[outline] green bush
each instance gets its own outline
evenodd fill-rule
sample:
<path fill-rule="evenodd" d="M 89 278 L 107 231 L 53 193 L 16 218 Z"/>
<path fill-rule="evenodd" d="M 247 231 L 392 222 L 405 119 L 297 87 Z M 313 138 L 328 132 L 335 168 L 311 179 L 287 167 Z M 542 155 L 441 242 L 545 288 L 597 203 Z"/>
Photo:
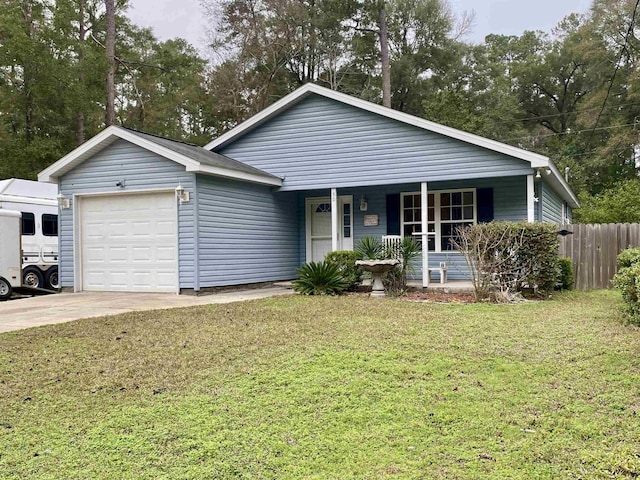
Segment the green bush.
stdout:
<path fill-rule="evenodd" d="M 557 226 L 544 223 L 512 222 L 491 222 L 457 229 L 457 237 L 454 241 L 457 250 L 462 252 L 468 265 L 474 286 L 477 300 L 492 299 L 496 301 L 513 301 L 524 289 L 531 289 L 539 294 L 546 294 L 554 289 L 558 276 L 558 243 Z"/>
<path fill-rule="evenodd" d="M 640 262 L 640 248 L 630 248 L 622 251 L 617 257 L 617 265 L 619 270 L 630 267 L 635 264 Z"/>
<path fill-rule="evenodd" d="M 630 266 L 622 268 L 614 277 L 613 283 L 616 288 L 620 289 L 624 303 L 623 309 L 632 324 L 640 325 L 640 263 L 635 262 Z"/>
<path fill-rule="evenodd" d="M 346 289 L 349 290 L 354 290 L 360 282 L 361 276 L 361 271 L 355 264 L 356 261 L 362 258 L 360 253 L 353 251 L 334 251 L 327 254 L 324 261 L 337 266 L 344 279 L 348 285 Z"/>
<path fill-rule="evenodd" d="M 337 265 L 327 262 L 311 262 L 303 264 L 297 271 L 300 278 L 291 283 L 295 291 L 305 295 L 336 295 L 341 293 L 349 286 Z"/>
<path fill-rule="evenodd" d="M 574 281 L 574 277 L 572 260 L 569 258 L 559 258 L 558 261 L 558 285 L 560 289 L 565 290 L 569 290 L 572 288 Z"/>

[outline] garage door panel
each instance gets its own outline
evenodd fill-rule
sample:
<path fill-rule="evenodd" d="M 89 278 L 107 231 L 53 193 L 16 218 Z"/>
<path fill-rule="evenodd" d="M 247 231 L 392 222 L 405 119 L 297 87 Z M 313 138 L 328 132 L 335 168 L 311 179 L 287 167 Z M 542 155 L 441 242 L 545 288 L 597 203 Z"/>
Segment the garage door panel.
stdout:
<path fill-rule="evenodd" d="M 176 211 L 174 193 L 162 193 L 90 197 L 81 200 L 81 226 L 83 289 L 87 290 L 140 291 L 176 292 L 178 279 L 177 268 L 178 260 Z"/>

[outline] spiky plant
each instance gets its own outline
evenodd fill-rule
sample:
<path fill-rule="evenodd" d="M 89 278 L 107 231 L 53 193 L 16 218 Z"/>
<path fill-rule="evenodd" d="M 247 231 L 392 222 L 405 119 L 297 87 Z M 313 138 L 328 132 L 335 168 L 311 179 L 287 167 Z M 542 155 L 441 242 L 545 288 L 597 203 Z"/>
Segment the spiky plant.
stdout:
<path fill-rule="evenodd" d="M 355 250 L 364 260 L 377 260 L 384 259 L 386 255 L 385 247 L 382 242 L 378 237 L 370 236 L 364 236 L 357 243 Z"/>
<path fill-rule="evenodd" d="M 345 280 L 338 266 L 334 264 L 326 262 L 310 262 L 304 264 L 297 270 L 299 278 L 293 282 L 293 287 L 295 291 L 304 295 L 337 295 L 341 293 L 349 287 L 349 282 Z"/>

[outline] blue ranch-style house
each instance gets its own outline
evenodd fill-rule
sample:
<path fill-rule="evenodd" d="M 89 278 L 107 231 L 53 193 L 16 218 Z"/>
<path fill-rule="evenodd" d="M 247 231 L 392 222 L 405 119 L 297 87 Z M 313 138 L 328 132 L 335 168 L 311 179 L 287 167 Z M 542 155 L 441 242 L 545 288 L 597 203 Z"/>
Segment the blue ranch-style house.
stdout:
<path fill-rule="evenodd" d="M 418 276 L 428 286 L 427 268 L 446 262 L 450 280 L 468 277 L 463 258 L 450 244 L 457 226 L 492 220 L 571 223 L 571 211 L 578 206 L 577 199 L 550 158 L 438 124 L 308 83 L 204 147 L 200 147 L 118 127 L 108 128 L 40 173 L 39 180 L 59 184 L 60 224 L 60 285 L 74 291 L 180 291 L 293 279 L 297 268 L 306 261 L 320 261 L 331 250 L 351 250 L 362 236 L 417 236 L 426 246 Z"/>

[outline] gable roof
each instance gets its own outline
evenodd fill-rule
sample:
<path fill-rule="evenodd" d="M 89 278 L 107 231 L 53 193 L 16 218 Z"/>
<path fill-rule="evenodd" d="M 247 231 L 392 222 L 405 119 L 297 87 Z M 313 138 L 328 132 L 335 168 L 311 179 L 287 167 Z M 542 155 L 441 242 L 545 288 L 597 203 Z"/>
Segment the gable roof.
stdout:
<path fill-rule="evenodd" d="M 57 179 L 117 140 L 122 139 L 184 166 L 186 171 L 229 178 L 244 181 L 275 186 L 282 186 L 282 180 L 278 177 L 222 155 L 194 145 L 165 138 L 117 126 L 110 126 L 38 174 L 38 181 L 57 183 Z"/>
<path fill-rule="evenodd" d="M 311 95 L 317 95 L 410 125 L 513 157 L 530 163 L 532 169 L 539 168 L 550 169 L 552 174 L 545 178 L 557 192 L 574 208 L 578 206 L 577 198 L 553 163 L 548 157 L 476 135 L 420 118 L 332 90 L 313 84 L 309 82 L 221 136 L 206 145 L 205 149 L 216 151 L 237 140 L 254 129 Z"/>

